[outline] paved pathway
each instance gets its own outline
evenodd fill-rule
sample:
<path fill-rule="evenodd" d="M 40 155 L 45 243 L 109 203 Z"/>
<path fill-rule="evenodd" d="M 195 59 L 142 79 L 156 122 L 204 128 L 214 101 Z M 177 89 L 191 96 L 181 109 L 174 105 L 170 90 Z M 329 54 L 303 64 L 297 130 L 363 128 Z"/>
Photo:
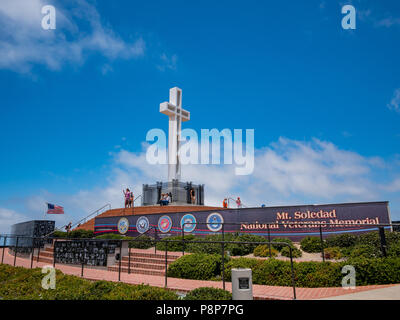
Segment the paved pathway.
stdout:
<path fill-rule="evenodd" d="M 338 296 L 323 298 L 319 300 L 400 300 L 400 285 L 395 285 L 385 288 L 383 288 L 354 293 L 349 292 L 348 294 Z"/>
<path fill-rule="evenodd" d="M 293 289 L 289 287 L 258 285 L 253 285 L 253 293 L 255 299 L 272 300 L 288 300 L 293 299 Z M 351 293 L 340 287 L 338 288 L 296 288 L 297 299 L 302 300 L 318 299 L 332 297 L 342 296 Z M 187 292 L 196 288 L 205 286 L 210 287 L 223 288 L 222 281 L 205 281 L 184 279 L 172 278 L 168 277 L 167 282 L 167 288 L 176 291 L 183 292 Z M 165 287 L 165 277 L 161 276 L 157 276 L 121 273 L 121 281 L 130 284 L 147 284 L 152 286 L 161 287 Z M 118 281 L 118 272 L 114 272 L 100 269 L 96 269 L 85 266 L 84 273 L 84 278 L 91 280 L 97 280 Z M 369 292 L 373 289 L 378 289 L 395 287 L 393 290 L 400 292 L 398 289 L 399 285 L 374 285 L 370 286 L 361 286 L 351 291 L 353 293 Z M 81 276 L 81 268 L 73 266 L 60 264 L 56 264 L 56 268 L 67 274 Z M 30 259 L 26 259 L 17 257 L 16 262 L 16 266 L 20 266 L 30 268 L 31 263 Z M 4 253 L 4 263 L 14 265 L 14 256 L 9 254 L 7 249 Z M 50 264 L 33 261 L 33 268 L 38 267 L 42 267 Z M 226 281 L 226 290 L 231 291 L 231 283 Z"/>

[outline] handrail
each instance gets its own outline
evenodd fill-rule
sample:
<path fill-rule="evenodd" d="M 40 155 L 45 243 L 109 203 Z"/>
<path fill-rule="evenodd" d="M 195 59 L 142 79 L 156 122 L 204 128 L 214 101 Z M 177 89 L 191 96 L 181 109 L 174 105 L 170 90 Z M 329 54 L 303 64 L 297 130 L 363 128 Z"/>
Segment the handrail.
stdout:
<path fill-rule="evenodd" d="M 229 207 L 229 200 L 231 200 L 235 202 L 236 204 L 236 200 L 230 197 L 227 198 L 228 202 L 228 209 Z M 245 208 L 248 208 L 248 206 L 247 206 L 242 203 L 241 202 L 241 206 Z"/>
<path fill-rule="evenodd" d="M 83 223 L 86 223 L 88 218 L 94 215 L 96 216 L 99 215 L 99 212 L 108 206 L 110 211 L 111 209 L 111 203 L 110 205 L 109 203 L 105 205 L 91 213 L 87 216 L 83 218 L 77 222 L 71 225 L 71 229 L 74 227 Z M 42 237 L 46 238 L 52 234 L 57 231 L 61 231 L 69 224 L 67 224 L 60 228 L 56 228 L 55 230 L 44 236 Z"/>
<path fill-rule="evenodd" d="M 135 240 L 136 240 L 146 234 L 152 229 L 154 229 L 154 240 L 158 240 L 158 238 L 157 227 L 153 226 L 150 226 L 145 232 L 141 234 L 134 238 L 132 239 Z M 155 243 L 154 250 L 155 248 L 155 253 L 157 253 L 157 250 L 156 245 Z"/>
<path fill-rule="evenodd" d="M 134 204 L 136 201 L 137 200 L 140 198 L 143 198 L 142 195 L 140 195 L 136 197 L 133 202 Z"/>
<path fill-rule="evenodd" d="M 142 236 L 146 234 L 152 229 L 154 229 L 155 232 L 154 233 L 156 239 L 157 231 L 157 227 L 153 226 L 150 226 L 145 232 L 141 234 L 134 238 L 135 239 L 137 239 Z"/>
<path fill-rule="evenodd" d="M 110 208 L 107 210 L 111 210 L 111 204 L 107 203 L 109 204 L 107 204 L 100 208 L 96 210 L 84 218 L 80 220 L 76 223 L 71 226 L 71 228 L 79 224 L 81 224 L 82 221 L 85 221 L 82 223 L 86 223 L 88 218 L 94 215 L 96 216 L 100 214 L 99 211 L 100 211 L 107 207 Z"/>

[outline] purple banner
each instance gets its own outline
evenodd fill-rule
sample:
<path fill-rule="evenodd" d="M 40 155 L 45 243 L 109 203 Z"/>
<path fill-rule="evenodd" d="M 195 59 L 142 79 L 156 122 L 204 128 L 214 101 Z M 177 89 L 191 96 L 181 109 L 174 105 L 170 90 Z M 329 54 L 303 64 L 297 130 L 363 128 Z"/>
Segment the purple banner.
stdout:
<path fill-rule="evenodd" d="M 229 233 L 247 233 L 275 237 L 285 237 L 294 240 L 300 239 L 308 235 L 318 237 L 321 229 L 324 237 L 342 233 L 357 233 L 377 230 L 377 224 L 391 224 L 389 213 L 388 202 L 369 202 L 363 203 L 312 205 L 254 208 L 227 209 L 193 212 L 186 212 L 136 215 L 120 217 L 99 217 L 95 219 L 95 235 L 110 233 L 120 233 L 129 236 L 136 236 L 152 228 L 148 233 L 153 235 L 155 227 L 159 237 L 175 235 L 181 235 L 183 225 L 185 232 L 200 235 L 214 234 L 222 232 Z M 129 226 L 127 231 L 126 218 Z"/>

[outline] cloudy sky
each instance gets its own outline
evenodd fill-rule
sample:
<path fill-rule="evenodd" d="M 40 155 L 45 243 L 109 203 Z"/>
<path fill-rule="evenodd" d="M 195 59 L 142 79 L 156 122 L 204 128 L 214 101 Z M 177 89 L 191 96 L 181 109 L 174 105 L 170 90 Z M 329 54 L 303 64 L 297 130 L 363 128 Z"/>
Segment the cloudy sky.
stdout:
<path fill-rule="evenodd" d="M 392 219 L 400 219 L 400 44 L 400 3 L 396 1 L 284 1 L 244 2 L 226 1 L 112 1 L 0 0 L 0 136 L 0 232 L 8 232 L 12 223 L 45 217 L 46 201 L 64 206 L 66 214 L 57 218 L 57 224 L 76 220 L 109 202 L 114 207 L 123 206 L 122 188 L 130 187 L 139 196 L 143 184 L 167 179 L 167 168 L 146 163 L 146 133 L 153 128 L 168 129 L 167 117 L 159 113 L 159 103 L 168 100 L 168 89 L 177 86 L 183 89 L 183 105 L 191 114 L 191 121 L 184 123 L 184 128 L 201 129 L 255 129 L 255 167 L 252 175 L 236 176 L 232 165 L 193 165 L 182 168 L 183 179 L 206 185 L 206 205 L 220 205 L 224 196 L 240 197 L 249 206 L 389 200 Z M 351 3 L 357 10 L 356 30 L 343 30 L 341 7 Z M 43 5 L 53 5 L 56 9 L 56 30 L 44 30 L 41 25 Z"/>

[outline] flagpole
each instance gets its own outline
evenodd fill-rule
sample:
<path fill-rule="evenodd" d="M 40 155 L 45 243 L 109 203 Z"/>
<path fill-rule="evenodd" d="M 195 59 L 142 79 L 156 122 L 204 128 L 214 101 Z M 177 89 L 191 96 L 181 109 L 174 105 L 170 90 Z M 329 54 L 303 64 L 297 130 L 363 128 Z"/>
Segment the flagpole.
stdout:
<path fill-rule="evenodd" d="M 44 215 L 44 220 L 46 220 L 46 219 L 47 215 L 46 217 L 47 213 L 47 211 L 46 209 Z M 47 209 L 48 209 L 48 203 L 46 202 Z"/>

